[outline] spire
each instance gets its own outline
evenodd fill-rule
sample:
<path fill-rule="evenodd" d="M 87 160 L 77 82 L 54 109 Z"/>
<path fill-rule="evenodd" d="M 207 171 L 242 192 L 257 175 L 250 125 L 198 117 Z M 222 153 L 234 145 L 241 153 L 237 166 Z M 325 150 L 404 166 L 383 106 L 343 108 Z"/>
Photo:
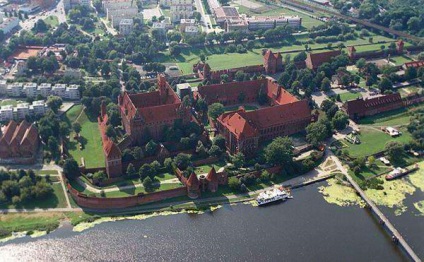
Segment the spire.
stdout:
<path fill-rule="evenodd" d="M 212 167 L 212 168 L 209 172 L 206 178 L 209 182 L 215 182 L 219 179 L 218 178 L 216 171 L 214 167 Z"/>
<path fill-rule="evenodd" d="M 187 181 L 187 185 L 188 187 L 197 188 L 199 187 L 200 183 L 195 172 L 193 171 L 188 180 Z"/>

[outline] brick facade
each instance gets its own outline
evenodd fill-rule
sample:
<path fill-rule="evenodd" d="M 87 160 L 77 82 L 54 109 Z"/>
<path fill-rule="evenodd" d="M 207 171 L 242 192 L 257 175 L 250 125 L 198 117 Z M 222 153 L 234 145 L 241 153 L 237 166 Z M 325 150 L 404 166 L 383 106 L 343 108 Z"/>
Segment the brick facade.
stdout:
<path fill-rule="evenodd" d="M 10 158 L 25 158 L 29 159 L 35 157 L 37 152 L 38 148 L 40 142 L 38 132 L 35 126 L 31 124 L 24 120 L 19 125 L 14 121 L 10 121 L 7 126 L 0 131 L 0 157 L 5 159 Z"/>

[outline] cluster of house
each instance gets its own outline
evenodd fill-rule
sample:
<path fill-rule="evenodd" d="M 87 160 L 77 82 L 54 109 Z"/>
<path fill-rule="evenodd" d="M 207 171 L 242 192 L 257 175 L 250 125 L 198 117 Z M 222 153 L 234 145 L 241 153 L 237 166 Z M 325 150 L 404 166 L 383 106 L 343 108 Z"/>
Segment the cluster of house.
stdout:
<path fill-rule="evenodd" d="M 182 19 L 187 19 L 192 18 L 194 13 L 195 9 L 193 5 L 193 0 L 160 0 L 159 2 L 162 7 L 170 8 L 171 14 L 171 22 L 173 23 L 178 22 Z"/>
<path fill-rule="evenodd" d="M 0 159 L 19 158 L 31 158 L 35 157 L 37 152 L 39 143 L 39 139 L 38 132 L 34 124 L 31 124 L 24 120 L 19 125 L 15 121 L 11 121 L 5 126 L 1 127 L 0 132 Z"/>
<path fill-rule="evenodd" d="M 133 29 L 133 19 L 138 18 L 143 22 L 143 14 L 139 12 L 136 1 L 121 0 L 108 0 L 102 2 L 102 7 L 106 14 L 107 19 L 111 22 L 112 26 L 119 29 L 120 34 L 125 35 L 129 34 Z"/>
<path fill-rule="evenodd" d="M 226 32 L 230 32 L 238 30 L 246 32 L 250 31 L 263 30 L 273 29 L 279 26 L 287 25 L 295 29 L 299 29 L 302 24 L 302 19 L 297 16 L 258 16 L 248 17 L 245 15 L 240 15 L 238 11 L 235 7 L 227 6 L 220 6 L 211 8 L 218 26 L 219 24 Z M 214 6 L 217 4 L 210 3 L 216 0 L 208 0 L 208 2 Z"/>
<path fill-rule="evenodd" d="M 5 35 L 10 33 L 12 31 L 19 26 L 19 21 L 20 21 L 18 17 L 4 17 L 3 14 L 0 14 L 0 31 L 4 31 L 3 32 Z"/>
<path fill-rule="evenodd" d="M 11 105 L 7 105 L 3 106 L 0 107 L 0 122 L 3 122 L 15 119 L 16 120 L 21 120 L 26 118 L 26 116 L 43 116 L 46 112 L 48 108 L 47 104 L 42 100 L 38 100 L 40 101 L 35 101 L 31 104 L 27 103 L 20 103 L 15 106 Z"/>
<path fill-rule="evenodd" d="M 78 5 L 90 7 L 91 5 L 91 0 L 64 0 L 64 7 L 65 11 L 67 11 L 76 6 L 80 6 Z"/>
<path fill-rule="evenodd" d="M 6 95 L 9 97 L 23 97 L 34 98 L 39 95 L 45 98 L 51 95 L 58 96 L 64 99 L 69 100 L 79 100 L 80 96 L 79 85 L 56 84 L 53 86 L 49 83 L 43 83 L 38 85 L 35 83 L 15 83 L 7 84 L 6 80 L 0 80 L 0 95 Z"/>

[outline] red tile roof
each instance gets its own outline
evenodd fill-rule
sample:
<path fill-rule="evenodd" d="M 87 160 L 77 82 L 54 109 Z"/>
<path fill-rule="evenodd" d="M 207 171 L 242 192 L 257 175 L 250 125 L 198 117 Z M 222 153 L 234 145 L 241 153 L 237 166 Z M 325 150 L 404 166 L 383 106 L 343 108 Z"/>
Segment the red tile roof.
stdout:
<path fill-rule="evenodd" d="M 424 66 L 424 61 L 415 61 L 411 62 L 408 62 L 404 63 L 404 67 L 406 68 L 413 67 L 417 68 L 422 67 Z"/>
<path fill-rule="evenodd" d="M 192 172 L 192 173 L 187 181 L 187 186 L 190 187 L 196 188 L 199 187 L 200 183 L 195 172 Z"/>
<path fill-rule="evenodd" d="M 341 51 L 339 50 L 332 50 L 334 51 L 330 51 L 318 53 L 307 53 L 307 56 L 306 63 L 309 69 L 315 69 L 317 68 L 324 63 L 329 62 L 330 62 L 332 58 L 337 56 L 341 54 Z"/>
<path fill-rule="evenodd" d="M 15 121 L 11 120 L 8 124 L 4 132 L 3 137 L 5 141 L 9 144 L 11 143 L 13 136 L 18 125 L 17 124 Z"/>
<path fill-rule="evenodd" d="M 30 124 L 25 120 L 23 120 L 19 125 L 17 129 L 15 129 L 14 135 L 13 135 L 11 143 L 15 143 L 18 145 L 20 144 L 25 134 L 25 133 L 30 126 Z"/>
<path fill-rule="evenodd" d="M 22 145 L 25 144 L 36 145 L 34 144 L 38 143 L 38 132 L 34 125 L 31 125 L 26 131 L 24 136 L 20 144 Z"/>
<path fill-rule="evenodd" d="M 214 183 L 218 182 L 218 176 L 214 167 L 211 168 L 213 169 L 211 169 L 206 177 L 206 180 L 210 182 Z"/>
<path fill-rule="evenodd" d="M 109 139 L 105 139 L 103 142 L 103 148 L 107 159 L 113 158 L 117 158 L 121 157 L 121 153 L 118 147 L 113 141 Z"/>
<path fill-rule="evenodd" d="M 347 110 L 349 115 L 351 115 L 359 113 L 363 113 L 374 108 L 379 108 L 377 107 L 385 106 L 389 104 L 398 102 L 402 102 L 402 99 L 399 93 L 395 93 L 393 94 L 389 94 L 369 99 L 357 98 L 359 99 L 352 100 L 345 102 L 344 106 Z"/>

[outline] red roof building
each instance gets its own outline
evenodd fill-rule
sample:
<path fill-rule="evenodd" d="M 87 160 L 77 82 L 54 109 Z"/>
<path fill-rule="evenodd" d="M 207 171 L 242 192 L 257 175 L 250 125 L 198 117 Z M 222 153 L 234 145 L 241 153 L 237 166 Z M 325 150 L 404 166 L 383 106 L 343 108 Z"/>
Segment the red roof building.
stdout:
<path fill-rule="evenodd" d="M 39 143 L 39 139 L 38 132 L 35 126 L 31 124 L 24 120 L 19 125 L 12 120 L 8 124 L 0 134 L 0 158 L 32 158 L 36 155 L 38 148 Z"/>
<path fill-rule="evenodd" d="M 176 120 L 180 120 L 184 123 L 189 122 L 191 118 L 190 109 L 183 106 L 180 99 L 168 83 L 163 75 L 158 75 L 158 90 L 149 93 L 129 94 L 125 92 L 118 97 L 118 102 L 122 119 L 123 126 L 126 132 L 136 144 L 141 144 L 151 139 L 161 140 L 163 136 L 164 127 L 172 126 Z"/>
<path fill-rule="evenodd" d="M 272 78 L 263 79 L 240 82 L 232 82 L 203 86 L 199 86 L 196 94 L 195 92 L 195 97 L 204 99 L 209 105 L 217 102 L 221 103 L 225 106 L 248 103 L 254 103 L 258 101 L 258 96 L 262 93 L 267 95 L 271 105 L 275 105 L 280 104 L 297 101 L 297 99 L 284 89 Z"/>
<path fill-rule="evenodd" d="M 412 67 L 417 68 L 424 67 L 424 61 L 414 61 L 412 62 L 408 62 L 404 63 L 403 67 L 402 65 L 403 69 L 407 70 L 405 69 Z"/>
<path fill-rule="evenodd" d="M 306 63 L 307 68 L 314 70 L 315 70 L 321 65 L 324 63 L 332 61 L 331 60 L 331 59 L 341 54 L 341 51 L 339 50 L 333 50 L 335 51 L 330 51 L 318 53 L 307 53 L 307 57 L 305 61 Z"/>
<path fill-rule="evenodd" d="M 264 57 L 264 61 L 263 63 L 265 70 L 266 73 L 269 74 L 274 74 L 282 70 L 283 68 L 282 57 L 280 52 L 277 53 L 273 53 L 272 51 L 268 49 L 265 53 L 263 59 Z"/>
<path fill-rule="evenodd" d="M 268 107 L 248 112 L 242 108 L 236 111 L 225 113 L 218 117 L 216 125 L 220 133 L 226 138 L 227 148 L 232 154 L 242 152 L 246 155 L 254 155 L 260 143 L 264 141 L 272 139 L 278 136 L 283 136 L 293 134 L 302 131 L 311 122 L 311 114 L 307 100 L 300 101 L 284 89 L 272 78 L 241 82 L 233 82 L 217 85 L 212 85 L 199 87 L 195 97 L 204 99 L 209 104 L 219 102 L 226 106 L 247 103 L 255 103 L 258 99 L 259 94 L 264 94 L 268 99 L 270 107 Z M 240 98 L 240 94 L 244 94 L 242 102 Z"/>
<path fill-rule="evenodd" d="M 198 198 L 200 195 L 200 182 L 195 172 L 192 172 L 192 173 L 189 177 L 186 184 L 187 188 L 187 192 L 189 197 L 193 199 Z"/>
<path fill-rule="evenodd" d="M 358 99 L 348 101 L 344 103 L 342 108 L 348 115 L 352 119 L 358 119 L 367 116 L 369 116 L 384 112 L 404 107 L 403 101 L 399 93 L 394 94 L 390 94 L 377 97 L 369 99 L 358 98 Z"/>

